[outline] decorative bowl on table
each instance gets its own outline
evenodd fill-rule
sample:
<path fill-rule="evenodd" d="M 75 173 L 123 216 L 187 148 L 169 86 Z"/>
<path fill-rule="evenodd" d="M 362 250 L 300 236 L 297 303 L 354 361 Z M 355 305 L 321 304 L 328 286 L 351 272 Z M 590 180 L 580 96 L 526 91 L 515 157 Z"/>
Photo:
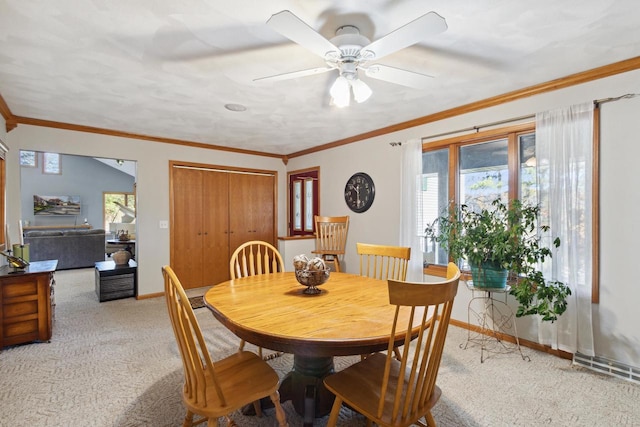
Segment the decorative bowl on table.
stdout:
<path fill-rule="evenodd" d="M 322 291 L 317 287 L 323 284 L 328 280 L 330 273 L 330 269 L 317 270 L 301 269 L 299 270 L 295 270 L 295 275 L 298 282 L 302 285 L 308 287 L 303 292 L 304 294 L 313 295 L 320 294 Z"/>
<path fill-rule="evenodd" d="M 322 291 L 317 288 L 328 280 L 330 271 L 326 266 L 322 258 L 317 257 L 310 259 L 303 254 L 294 257 L 293 262 L 296 279 L 302 285 L 308 287 L 303 292 L 304 294 L 313 295 L 320 294 Z"/>

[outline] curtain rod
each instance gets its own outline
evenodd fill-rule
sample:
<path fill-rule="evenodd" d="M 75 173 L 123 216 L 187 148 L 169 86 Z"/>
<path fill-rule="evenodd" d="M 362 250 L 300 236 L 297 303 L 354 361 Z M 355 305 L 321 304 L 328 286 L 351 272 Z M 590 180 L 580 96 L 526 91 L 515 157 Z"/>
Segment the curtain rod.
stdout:
<path fill-rule="evenodd" d="M 630 99 L 635 97 L 640 96 L 640 94 L 638 93 L 630 93 L 616 97 L 605 98 L 597 100 L 592 101 L 596 107 L 603 103 L 604 103 L 621 100 L 624 99 Z"/>
<path fill-rule="evenodd" d="M 514 122 L 519 121 L 531 119 L 535 118 L 535 114 L 529 115 L 512 118 L 494 122 L 474 126 L 453 131 L 446 132 L 432 135 L 422 138 L 423 141 L 427 139 L 437 138 L 463 132 L 476 131 L 477 133 L 480 129 L 493 126 Z"/>
<path fill-rule="evenodd" d="M 422 141 L 435 138 L 439 138 L 441 137 L 459 133 L 474 131 L 478 132 L 480 129 L 503 124 L 535 118 L 535 114 L 532 114 L 503 120 L 465 128 L 424 137 L 421 138 Z M 640 96 L 640 93 L 629 93 L 621 96 L 600 99 L 592 101 L 596 107 L 597 106 L 603 103 L 621 100 L 622 99 L 628 99 Z M 400 146 L 402 142 L 391 142 L 390 146 Z"/>
<path fill-rule="evenodd" d="M 478 132 L 480 129 L 493 126 L 529 119 L 535 118 L 535 114 L 522 116 L 489 123 L 456 130 L 428 136 L 421 139 L 424 140 L 436 138 L 464 132 L 474 131 Z M 640 95 L 639 93 L 630 93 L 616 97 L 605 98 L 593 101 L 594 105 L 597 106 L 603 103 L 633 98 Z"/>

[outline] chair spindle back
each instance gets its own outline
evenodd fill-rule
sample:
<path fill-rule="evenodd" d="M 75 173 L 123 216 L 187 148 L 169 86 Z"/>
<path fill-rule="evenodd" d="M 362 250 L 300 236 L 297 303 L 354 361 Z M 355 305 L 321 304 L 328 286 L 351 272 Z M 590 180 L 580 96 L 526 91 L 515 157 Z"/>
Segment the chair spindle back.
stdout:
<path fill-rule="evenodd" d="M 439 399 L 440 390 L 435 387 L 453 304 L 457 292 L 460 273 L 455 264 L 450 264 L 449 269 L 455 274 L 445 281 L 434 283 L 411 283 L 392 280 L 388 281 L 390 303 L 397 306 L 391 337 L 395 336 L 395 330 L 406 330 L 401 362 L 393 359 L 394 340 L 390 338 L 377 416 L 381 418 L 385 412 L 393 421 L 414 419 L 432 405 L 431 399 Z M 397 325 L 399 310 L 411 310 L 411 315 L 408 325 Z M 420 316 L 420 325 L 417 338 L 411 343 L 415 329 L 410 328 L 416 316 Z M 394 396 L 387 396 L 388 391 L 393 391 Z M 397 375 L 398 372 L 406 372 L 406 375 Z M 390 401 L 393 405 L 391 409 L 387 407 Z M 401 421 L 397 425 L 405 425 Z"/>
<path fill-rule="evenodd" d="M 170 266 L 164 266 L 162 270 L 164 278 L 166 300 L 170 318 L 184 367 L 184 395 L 193 406 L 205 405 L 213 399 L 218 401 L 221 405 L 225 406 L 225 398 L 216 376 L 213 363 L 205 343 L 199 324 L 191 306 L 188 298 L 179 280 Z M 207 396 L 207 384 L 206 375 L 213 384 L 216 396 Z"/>
<path fill-rule="evenodd" d="M 336 271 L 340 272 L 340 265 L 339 256 L 344 255 L 345 251 L 347 237 L 349 224 L 349 216 L 338 216 L 334 217 L 326 216 L 314 216 L 315 230 L 315 249 L 311 252 L 323 258 L 327 262 L 333 262 L 335 267 Z"/>
<path fill-rule="evenodd" d="M 406 280 L 407 270 L 412 248 L 408 247 L 391 246 L 357 243 L 357 250 L 360 260 L 360 275 L 374 278 L 382 280 L 397 280 L 402 281 Z"/>
<path fill-rule="evenodd" d="M 239 246 L 232 255 L 230 262 L 230 275 L 231 279 L 263 274 L 267 274 L 284 271 L 284 264 L 282 256 L 276 248 L 268 242 L 260 241 L 249 241 Z"/>

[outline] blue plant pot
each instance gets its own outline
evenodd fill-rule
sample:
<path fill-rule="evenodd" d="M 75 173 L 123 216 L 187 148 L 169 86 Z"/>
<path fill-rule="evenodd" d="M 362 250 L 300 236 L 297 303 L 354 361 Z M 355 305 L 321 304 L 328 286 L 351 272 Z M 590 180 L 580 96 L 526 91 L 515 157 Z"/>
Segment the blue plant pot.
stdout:
<path fill-rule="evenodd" d="M 496 267 L 490 264 L 482 264 L 481 266 L 471 265 L 471 273 L 474 286 L 478 288 L 505 288 L 508 275 L 508 270 Z"/>

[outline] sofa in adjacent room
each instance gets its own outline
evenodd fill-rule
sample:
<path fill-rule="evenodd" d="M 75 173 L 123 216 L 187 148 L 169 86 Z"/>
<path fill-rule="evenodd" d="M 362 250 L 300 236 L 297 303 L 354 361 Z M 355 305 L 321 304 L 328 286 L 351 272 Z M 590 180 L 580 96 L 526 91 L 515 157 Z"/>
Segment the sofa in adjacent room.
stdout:
<path fill-rule="evenodd" d="M 29 231 L 24 234 L 24 243 L 29 245 L 29 261 L 38 261 L 58 259 L 57 269 L 66 269 L 94 267 L 96 261 L 105 261 L 105 229 L 83 229 L 81 230 L 47 231 Z"/>

